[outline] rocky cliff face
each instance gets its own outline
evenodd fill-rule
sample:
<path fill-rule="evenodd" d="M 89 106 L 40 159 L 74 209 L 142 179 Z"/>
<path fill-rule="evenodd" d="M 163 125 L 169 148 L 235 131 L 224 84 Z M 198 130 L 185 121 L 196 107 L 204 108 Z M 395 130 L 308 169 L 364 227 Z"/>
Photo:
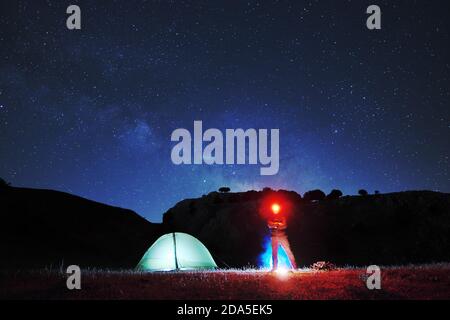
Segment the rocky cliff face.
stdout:
<path fill-rule="evenodd" d="M 316 202 L 306 201 L 294 192 L 281 191 L 276 193 L 251 191 L 245 193 L 225 194 L 213 193 L 198 199 L 191 199 L 182 201 L 165 213 L 163 221 L 166 229 L 187 232 L 197 237 L 221 260 L 234 267 L 240 267 L 248 264 L 257 265 L 264 237 L 268 235 L 266 224 L 260 213 L 263 201 L 268 197 L 282 197 L 291 203 L 288 232 L 292 248 L 300 265 L 308 265 L 319 260 L 328 260 L 340 265 L 399 264 L 450 261 L 450 194 L 423 191 L 361 196 L 350 196 L 332 200 L 328 199 Z"/>

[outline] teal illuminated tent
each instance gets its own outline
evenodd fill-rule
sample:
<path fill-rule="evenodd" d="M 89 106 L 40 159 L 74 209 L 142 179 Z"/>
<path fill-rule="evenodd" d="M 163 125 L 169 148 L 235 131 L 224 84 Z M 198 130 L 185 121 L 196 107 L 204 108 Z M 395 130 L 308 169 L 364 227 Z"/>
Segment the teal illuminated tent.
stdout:
<path fill-rule="evenodd" d="M 160 271 L 183 270 L 212 269 L 218 267 L 208 250 L 199 240 L 189 234 L 181 233 L 171 233 L 162 236 L 156 240 L 154 244 L 149 248 L 140 261 L 136 268 L 137 270 L 144 271 Z"/>

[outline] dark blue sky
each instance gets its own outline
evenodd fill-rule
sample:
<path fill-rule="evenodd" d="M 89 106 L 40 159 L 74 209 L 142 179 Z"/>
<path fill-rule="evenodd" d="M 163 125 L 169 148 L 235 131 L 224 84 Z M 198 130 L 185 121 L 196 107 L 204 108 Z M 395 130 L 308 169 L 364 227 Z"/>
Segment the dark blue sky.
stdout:
<path fill-rule="evenodd" d="M 418 189 L 449 191 L 450 69 L 448 1 L 197 1 L 102 1 L 29 1 L 3 0 L 0 7 L 0 176 L 14 185 L 62 190 L 105 203 L 132 209 L 152 221 L 159 221 L 163 212 L 184 198 L 200 196 L 225 185 L 236 191 L 269 187 L 295 190 L 301 193 L 316 187 L 328 192 L 338 187 L 346 194 L 355 194 L 359 188 L 384 192 Z M 170 133 L 180 126 L 193 131 L 193 120 L 202 120 L 204 128 L 280 128 L 280 172 L 277 176 L 260 177 L 259 166 L 174 166 L 170 158 Z M 70 31 L 65 28 L 66 7 L 77 3 L 82 9 L 82 31 Z M 365 27 L 366 9 L 369 4 L 378 4 L 383 11 L 381 31 L 370 31 Z"/>

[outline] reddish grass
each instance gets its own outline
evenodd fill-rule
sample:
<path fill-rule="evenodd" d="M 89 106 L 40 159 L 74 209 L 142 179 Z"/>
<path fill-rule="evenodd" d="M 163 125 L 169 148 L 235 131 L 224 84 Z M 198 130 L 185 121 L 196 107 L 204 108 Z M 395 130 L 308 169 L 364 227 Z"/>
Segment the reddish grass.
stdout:
<path fill-rule="evenodd" d="M 382 268 L 382 290 L 369 291 L 365 284 L 365 269 L 344 269 L 327 272 L 298 272 L 284 277 L 259 271 L 231 271 L 171 273 L 149 273 L 85 271 L 82 275 L 82 289 L 70 291 L 66 287 L 66 275 L 58 272 L 21 272 L 0 274 L 0 299 L 197 299 L 238 299 L 257 300 L 280 299 L 427 299 L 450 299 L 450 265 L 434 265 L 418 267 L 402 267 Z"/>

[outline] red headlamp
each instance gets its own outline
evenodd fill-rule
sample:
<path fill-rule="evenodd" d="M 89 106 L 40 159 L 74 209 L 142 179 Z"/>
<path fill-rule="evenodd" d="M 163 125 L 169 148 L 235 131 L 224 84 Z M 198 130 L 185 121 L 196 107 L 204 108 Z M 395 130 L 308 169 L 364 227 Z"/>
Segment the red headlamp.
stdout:
<path fill-rule="evenodd" d="M 273 203 L 271 207 L 272 212 L 276 215 L 281 211 L 281 206 L 277 203 Z"/>

